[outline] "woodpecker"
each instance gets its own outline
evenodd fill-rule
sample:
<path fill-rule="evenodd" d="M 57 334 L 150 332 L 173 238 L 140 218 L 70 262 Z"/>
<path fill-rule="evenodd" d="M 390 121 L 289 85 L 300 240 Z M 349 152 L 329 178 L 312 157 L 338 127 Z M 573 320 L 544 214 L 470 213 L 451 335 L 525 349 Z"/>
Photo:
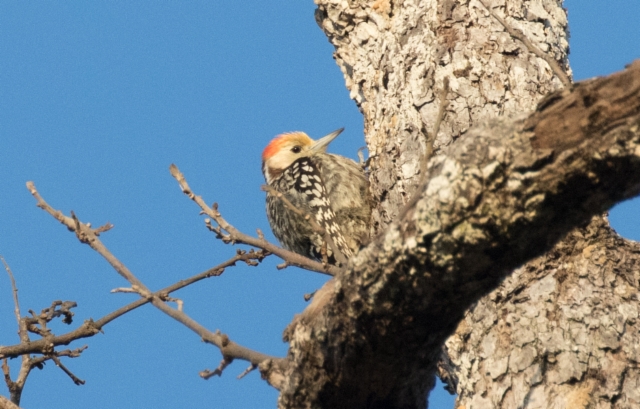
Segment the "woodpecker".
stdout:
<path fill-rule="evenodd" d="M 346 260 L 368 241 L 371 204 L 368 182 L 362 167 L 349 158 L 325 152 L 330 142 L 342 132 L 342 128 L 315 141 L 303 132 L 293 132 L 279 135 L 270 142 L 264 150 L 262 156 L 262 170 L 266 181 L 269 186 L 283 195 L 299 212 L 294 211 L 280 198 L 268 191 L 266 200 L 267 216 L 274 235 L 285 248 L 314 259 L 322 260 L 322 249 L 325 242 L 325 236 L 315 230 L 307 218 L 312 218 L 331 239 Z M 329 264 L 340 264 L 329 243 L 325 243 Z"/>

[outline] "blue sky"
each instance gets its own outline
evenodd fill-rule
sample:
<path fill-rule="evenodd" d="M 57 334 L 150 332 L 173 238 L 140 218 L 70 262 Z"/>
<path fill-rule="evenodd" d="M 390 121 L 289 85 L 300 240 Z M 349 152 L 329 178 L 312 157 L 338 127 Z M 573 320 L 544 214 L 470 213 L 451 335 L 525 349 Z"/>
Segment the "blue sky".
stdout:
<path fill-rule="evenodd" d="M 178 165 L 195 191 L 209 203 L 217 201 L 224 216 L 238 228 L 251 234 L 257 227 L 270 234 L 264 211 L 260 151 L 275 134 L 301 129 L 316 138 L 342 126 L 347 130 L 332 144 L 331 151 L 356 158 L 356 150 L 363 145 L 362 118 L 346 91 L 341 73 L 332 59 L 333 49 L 314 21 L 312 1 L 284 2 L 276 8 L 273 2 L 227 1 L 210 2 L 0 2 L 0 251 L 16 275 L 23 312 L 42 309 L 58 299 L 78 301 L 74 327 L 90 316 L 95 320 L 135 299 L 133 295 L 109 293 L 110 289 L 126 285 L 104 260 L 36 206 L 24 183 L 31 179 L 51 205 L 97 226 L 110 220 L 116 227 L 102 237 L 106 245 L 147 285 L 155 290 L 204 270 L 232 256 L 235 249 L 221 244 L 205 229 L 196 207 L 180 191 L 168 172 L 170 162 Z M 71 346 L 90 345 L 81 358 L 63 361 L 86 385 L 77 387 L 52 362 L 31 374 L 21 402 L 25 408 L 92 407 L 187 407 L 202 404 L 218 408 L 273 408 L 278 394 L 254 373 L 239 381 L 234 377 L 245 369 L 245 362 L 232 363 L 222 377 L 203 381 L 197 375 L 203 368 L 215 369 L 220 359 L 218 351 L 152 307 L 144 307 L 107 325 L 103 334 Z M 275 270 L 278 259 L 269 258 L 258 268 L 238 267 L 175 294 L 185 301 L 185 311 L 208 328 L 222 330 L 237 342 L 276 356 L 287 353 L 280 334 L 295 313 L 305 308 L 302 295 L 320 286 L 325 277 L 295 269 Z M 640 55 L 640 3 L 636 0 L 570 0 L 565 3 L 570 13 L 572 66 L 577 80 L 615 72 Z M 0 282 L 0 345 L 17 343 L 8 277 L 2 272 Z M 639 202 L 631 200 L 615 209 L 610 218 L 624 236 L 640 240 Z M 453 400 L 439 389 L 432 397 L 432 408 L 451 408 Z M 52 327 L 57 334 L 70 329 L 57 322 Z M 14 377 L 19 361 L 11 361 Z"/>

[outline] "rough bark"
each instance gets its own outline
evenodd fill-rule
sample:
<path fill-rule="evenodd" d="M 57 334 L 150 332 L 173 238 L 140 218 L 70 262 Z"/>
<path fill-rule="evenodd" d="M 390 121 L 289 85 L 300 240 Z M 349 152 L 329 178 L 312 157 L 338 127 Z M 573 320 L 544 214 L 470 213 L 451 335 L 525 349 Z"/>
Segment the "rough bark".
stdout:
<path fill-rule="evenodd" d="M 516 267 L 547 250 L 575 226 L 584 224 L 617 201 L 637 193 L 640 184 L 640 62 L 621 74 L 577 86 L 572 92 L 561 92 L 527 119 L 495 121 L 473 128 L 429 163 L 426 183 L 418 189 L 419 194 L 401 213 L 397 220 L 351 261 L 349 271 L 337 276 L 333 296 L 320 312 L 301 320 L 292 332 L 288 372 L 281 391 L 280 403 L 283 407 L 380 408 L 419 408 L 425 406 L 440 348 L 470 306 L 498 285 L 501 279 Z M 551 138 L 544 118 L 564 118 L 567 123 L 580 122 L 583 127 L 571 145 Z M 597 104 L 566 104 L 577 99 L 584 101 L 599 100 Z M 604 111 L 610 114 L 606 124 L 600 122 Z"/>
<path fill-rule="evenodd" d="M 609 227 L 605 218 L 596 216 L 586 227 L 574 230 L 548 253 L 531 261 L 507 278 L 500 287 L 479 302 L 460 324 L 455 335 L 447 342 L 453 361 L 460 365 L 460 394 L 456 406 L 468 408 L 531 408 L 566 409 L 603 408 L 640 408 L 640 331 L 638 294 L 640 278 L 640 244 L 619 238 Z"/>
<path fill-rule="evenodd" d="M 365 1 L 317 0 L 316 19 L 336 49 L 334 56 L 345 77 L 346 85 L 364 116 L 365 136 L 372 162 L 372 192 L 378 203 L 373 219 L 376 230 L 382 228 L 397 217 L 400 209 L 410 198 L 419 177 L 420 168 L 433 143 L 436 149 L 448 145 L 479 121 L 497 117 L 518 115 L 532 111 L 540 98 L 562 86 L 553 74 L 548 64 L 533 54 L 520 42 L 510 36 L 504 28 L 479 1 L 425 0 L 393 1 L 389 0 Z M 561 66 L 568 68 L 567 18 L 561 4 L 555 0 L 526 1 L 518 0 L 493 1 L 495 12 L 501 15 L 514 27 L 522 30 L 537 47 L 555 58 Z M 445 77 L 450 81 L 446 112 L 436 138 L 433 129 L 440 106 L 438 95 L 442 90 Z"/>
<path fill-rule="evenodd" d="M 474 125 L 491 118 L 510 117 L 532 111 L 543 96 L 563 86 L 548 64 L 518 40 L 478 1 L 437 0 L 373 1 L 317 0 L 316 19 L 336 48 L 335 57 L 345 76 L 346 85 L 364 115 L 366 139 L 372 159 L 372 193 L 379 203 L 374 215 L 374 230 L 385 232 L 355 258 L 349 273 L 336 278 L 334 298 L 292 330 L 289 371 L 282 385 L 280 407 L 425 407 L 440 346 L 463 316 L 464 311 L 495 286 L 512 269 L 547 250 L 569 232 L 550 252 L 530 262 L 467 314 L 448 344 L 453 362 L 459 366 L 459 408 L 507 407 L 632 407 L 637 398 L 638 370 L 638 309 L 635 246 L 616 237 L 597 216 L 586 228 L 573 230 L 616 201 L 637 193 L 638 77 L 619 79 L 614 92 L 555 93 L 528 122 L 497 122 L 469 132 Z M 513 28 L 520 29 L 534 46 L 550 55 L 567 71 L 567 19 L 559 0 L 485 2 Z M 409 203 L 424 171 L 428 179 L 413 202 Z M 437 117 L 443 100 L 447 104 L 441 125 L 436 129 Z M 635 91 L 624 93 L 625 80 Z M 428 169 L 421 165 L 434 154 Z"/>

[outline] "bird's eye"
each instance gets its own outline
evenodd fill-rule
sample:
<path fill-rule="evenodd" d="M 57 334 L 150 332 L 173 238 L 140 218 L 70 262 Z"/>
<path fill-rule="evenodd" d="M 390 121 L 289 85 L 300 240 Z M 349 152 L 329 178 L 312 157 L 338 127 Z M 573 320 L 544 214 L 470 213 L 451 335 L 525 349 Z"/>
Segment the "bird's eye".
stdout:
<path fill-rule="evenodd" d="M 291 151 L 296 154 L 301 152 L 301 147 L 299 146 L 293 146 L 295 147 L 291 148 Z"/>

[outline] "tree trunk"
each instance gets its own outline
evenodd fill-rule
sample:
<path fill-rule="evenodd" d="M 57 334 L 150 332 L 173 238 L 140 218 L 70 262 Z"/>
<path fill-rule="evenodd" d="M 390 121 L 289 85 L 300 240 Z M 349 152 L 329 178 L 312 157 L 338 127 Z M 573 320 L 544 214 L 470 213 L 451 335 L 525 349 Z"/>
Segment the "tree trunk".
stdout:
<path fill-rule="evenodd" d="M 449 145 L 473 125 L 500 116 L 510 117 L 533 111 L 538 101 L 547 94 L 562 87 L 547 63 L 533 54 L 520 42 L 510 36 L 504 28 L 479 1 L 427 0 L 400 1 L 382 0 L 374 1 L 317 0 L 316 19 L 336 49 L 334 56 L 345 77 L 346 85 L 364 116 L 365 136 L 370 156 L 372 193 L 379 203 L 372 218 L 377 231 L 397 218 L 399 211 L 410 198 L 418 182 L 421 165 L 432 150 Z M 567 18 L 565 12 L 556 0 L 527 1 L 517 0 L 494 1 L 495 12 L 506 18 L 508 23 L 524 32 L 535 45 L 549 54 L 568 70 Z M 445 113 L 437 135 L 433 138 L 445 77 L 449 83 Z"/>
<path fill-rule="evenodd" d="M 476 289 L 494 289 L 502 275 L 499 270 L 513 267 L 545 250 L 565 234 L 563 216 L 543 218 L 551 225 L 543 236 L 532 229 L 528 248 L 526 231 L 520 235 L 501 231 L 501 240 L 488 247 L 451 244 L 453 256 L 465 253 L 458 262 L 445 259 L 450 248 L 430 242 L 410 242 L 416 229 L 423 233 L 429 226 L 410 221 L 430 192 L 415 190 L 423 176 L 446 177 L 447 155 L 458 161 L 451 168 L 462 166 L 460 149 L 489 157 L 496 152 L 487 133 L 477 132 L 477 146 L 467 140 L 456 151 L 457 141 L 473 126 L 496 117 L 513 117 L 533 111 L 543 96 L 564 86 L 558 74 L 536 51 L 542 51 L 570 77 L 568 64 L 567 19 L 560 0 L 483 0 L 460 1 L 444 0 L 372 1 L 317 0 L 316 19 L 336 49 L 335 58 L 345 77 L 347 87 L 364 116 L 365 138 L 372 158 L 370 179 L 377 206 L 373 216 L 374 230 L 380 233 L 393 221 L 398 224 L 355 259 L 352 275 L 337 277 L 334 304 L 322 317 L 303 318 L 291 334 L 290 359 L 295 362 L 282 386 L 280 407 L 425 407 L 427 390 L 433 386 L 434 363 L 439 351 L 441 334 L 449 335 L 462 316 L 448 307 L 440 310 L 418 305 L 422 292 L 427 305 L 436 296 L 454 299 L 462 306 Z M 547 253 L 527 263 L 467 313 L 447 345 L 458 381 L 458 408 L 549 408 L 632 407 L 640 401 L 638 307 L 639 274 L 635 269 L 639 247 L 616 236 L 601 217 L 595 216 L 588 226 L 571 231 Z M 589 207 L 560 194 L 555 207 L 575 206 L 577 215 Z M 385 321 L 385 310 L 406 308 L 406 322 Z M 392 246 L 422 248 L 426 254 L 395 251 Z M 527 165 L 533 172 L 549 159 L 543 155 Z M 520 30 L 533 46 L 513 37 L 513 29 Z M 305 384 L 304 376 L 324 380 L 321 386 Z M 506 137 L 518 130 L 496 127 Z M 440 213 L 436 229 L 448 228 Z M 533 213 L 531 226 L 544 226 Z M 422 195 L 417 205 L 412 199 L 416 191 Z M 415 272 L 416 265 L 429 266 L 426 270 Z M 478 233 L 471 227 L 462 235 Z M 347 363 L 331 360 L 340 355 Z M 429 170 L 424 164 L 433 157 Z M 458 220 L 450 229 L 462 226 Z M 498 272 L 491 273 L 491 262 Z"/>
<path fill-rule="evenodd" d="M 608 225 L 607 218 L 596 216 L 586 227 L 574 230 L 546 254 L 531 261 L 507 278 L 501 286 L 479 302 L 467 315 L 447 344 L 451 356 L 459 368 L 460 385 L 457 406 L 468 408 L 546 408 L 550 409 L 623 408 L 640 408 L 640 336 L 638 292 L 640 277 L 640 244 L 621 239 Z"/>

